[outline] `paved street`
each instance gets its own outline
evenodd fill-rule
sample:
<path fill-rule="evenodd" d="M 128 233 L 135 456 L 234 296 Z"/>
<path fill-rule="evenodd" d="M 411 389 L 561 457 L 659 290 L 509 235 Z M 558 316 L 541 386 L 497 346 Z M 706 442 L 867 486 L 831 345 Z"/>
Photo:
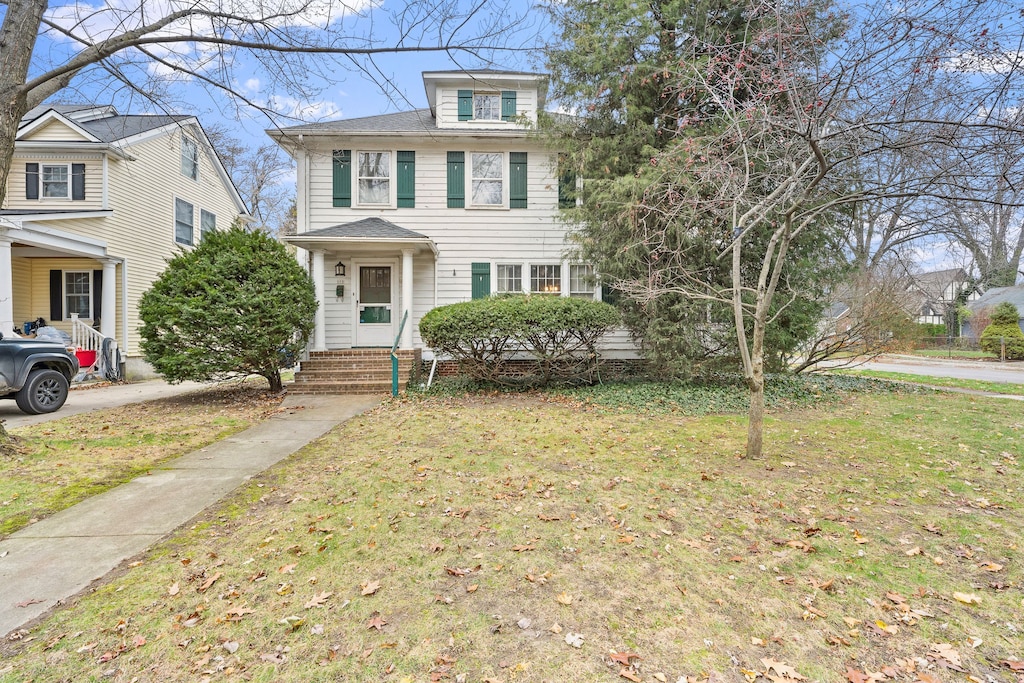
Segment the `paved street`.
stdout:
<path fill-rule="evenodd" d="M 885 356 L 880 360 L 871 362 L 858 367 L 864 369 L 939 377 L 944 377 L 1016 384 L 1024 384 L 1024 363 L 1016 362 L 1003 363 L 987 361 L 961 361 L 902 356 Z"/>

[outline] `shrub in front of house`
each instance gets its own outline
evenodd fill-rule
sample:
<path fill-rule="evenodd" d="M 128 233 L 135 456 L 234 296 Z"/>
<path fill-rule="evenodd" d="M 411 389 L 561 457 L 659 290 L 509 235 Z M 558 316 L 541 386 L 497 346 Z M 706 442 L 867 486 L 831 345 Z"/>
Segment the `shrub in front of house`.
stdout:
<path fill-rule="evenodd" d="M 545 385 L 557 382 L 593 382 L 599 369 L 596 347 L 598 339 L 619 322 L 619 315 L 614 307 L 598 301 L 545 295 L 510 295 L 485 298 L 434 308 L 420 320 L 420 335 L 425 342 L 437 355 L 457 361 L 462 373 L 475 379 L 505 384 Z"/>
<path fill-rule="evenodd" d="M 1024 360 L 1024 334 L 1019 325 L 1020 315 L 1015 306 L 1007 301 L 997 305 L 991 315 L 991 324 L 986 327 L 982 333 L 979 344 L 982 349 L 997 356 L 1001 354 L 1004 341 L 1006 358 L 1012 360 Z"/>

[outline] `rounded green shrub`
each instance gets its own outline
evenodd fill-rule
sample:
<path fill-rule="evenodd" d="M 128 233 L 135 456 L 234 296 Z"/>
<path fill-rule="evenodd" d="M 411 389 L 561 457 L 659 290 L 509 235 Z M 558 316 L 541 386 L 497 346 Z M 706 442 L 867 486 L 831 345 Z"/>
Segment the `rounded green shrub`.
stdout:
<path fill-rule="evenodd" d="M 1024 360 L 1024 334 L 1019 325 L 1020 316 L 1015 306 L 1007 301 L 996 305 L 991 317 L 992 322 L 982 333 L 979 344 L 983 350 L 997 355 L 1001 354 L 1004 341 L 1006 358 L 1012 360 Z"/>
<path fill-rule="evenodd" d="M 619 314 L 614 307 L 598 301 L 543 295 L 512 295 L 491 297 L 438 307 L 428 312 L 420 321 L 420 335 L 436 354 L 456 360 L 462 372 L 476 379 L 501 383 L 546 384 L 557 381 L 592 381 L 598 367 L 596 344 L 599 338 L 619 322 Z"/>

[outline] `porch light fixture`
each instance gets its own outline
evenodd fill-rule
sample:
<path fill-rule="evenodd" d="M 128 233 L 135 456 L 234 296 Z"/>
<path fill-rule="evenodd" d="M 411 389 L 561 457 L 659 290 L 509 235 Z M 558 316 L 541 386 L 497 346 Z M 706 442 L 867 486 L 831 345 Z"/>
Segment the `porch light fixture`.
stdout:
<path fill-rule="evenodd" d="M 345 276 L 346 272 L 346 268 L 343 262 L 339 261 L 335 266 L 334 271 L 336 276 L 341 277 Z"/>

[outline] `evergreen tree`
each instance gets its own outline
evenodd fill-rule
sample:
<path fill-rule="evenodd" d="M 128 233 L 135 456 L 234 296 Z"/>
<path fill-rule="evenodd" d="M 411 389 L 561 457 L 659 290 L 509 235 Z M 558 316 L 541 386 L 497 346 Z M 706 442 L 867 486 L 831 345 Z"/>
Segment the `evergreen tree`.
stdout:
<path fill-rule="evenodd" d="M 249 232 L 236 225 L 228 230 L 208 233 L 194 249 L 183 250 L 168 262 L 167 268 L 140 300 L 142 348 L 146 360 L 169 382 L 217 380 L 254 374 L 266 377 L 273 392 L 282 391 L 280 369 L 292 366 L 312 333 L 317 305 L 312 281 L 281 243 L 260 231 Z"/>

